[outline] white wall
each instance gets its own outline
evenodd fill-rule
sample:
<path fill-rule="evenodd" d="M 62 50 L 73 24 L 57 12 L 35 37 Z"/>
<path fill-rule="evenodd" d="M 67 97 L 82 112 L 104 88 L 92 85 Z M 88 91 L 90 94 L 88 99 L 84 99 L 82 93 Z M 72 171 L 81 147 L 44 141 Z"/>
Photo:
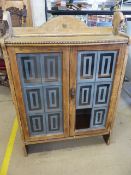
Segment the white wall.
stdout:
<path fill-rule="evenodd" d="M 31 0 L 31 6 L 32 12 L 33 26 L 40 26 L 46 22 L 45 13 L 45 0 Z"/>

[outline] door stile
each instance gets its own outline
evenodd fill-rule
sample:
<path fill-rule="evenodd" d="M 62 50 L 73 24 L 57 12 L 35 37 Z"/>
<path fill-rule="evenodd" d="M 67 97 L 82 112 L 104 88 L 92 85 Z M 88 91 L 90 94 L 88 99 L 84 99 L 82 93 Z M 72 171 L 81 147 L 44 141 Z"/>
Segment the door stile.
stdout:
<path fill-rule="evenodd" d="M 75 119 L 76 111 L 75 113 L 76 105 L 76 85 L 77 69 L 77 47 L 71 47 L 70 50 L 70 136 L 74 136 L 75 134 Z"/>
<path fill-rule="evenodd" d="M 63 50 L 63 61 L 62 68 L 63 72 L 62 76 L 63 88 L 62 87 L 63 91 L 63 106 L 64 122 L 64 129 L 65 137 L 68 137 L 69 135 L 69 126 L 70 128 L 69 123 L 69 63 L 70 53 L 70 49 L 69 47 L 65 47 Z"/>

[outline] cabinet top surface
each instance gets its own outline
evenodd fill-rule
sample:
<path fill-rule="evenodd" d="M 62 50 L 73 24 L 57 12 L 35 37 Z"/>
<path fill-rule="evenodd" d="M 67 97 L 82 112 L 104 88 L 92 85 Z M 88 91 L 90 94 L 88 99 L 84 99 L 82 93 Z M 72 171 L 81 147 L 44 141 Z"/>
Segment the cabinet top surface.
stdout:
<path fill-rule="evenodd" d="M 10 45 L 14 45 L 18 44 L 19 45 L 46 44 L 58 44 L 73 45 L 97 43 L 128 43 L 129 41 L 129 37 L 123 34 L 113 35 L 112 31 L 112 27 L 88 27 L 82 22 L 74 17 L 70 16 L 60 16 L 50 20 L 42 26 L 40 27 L 17 28 L 13 28 L 13 31 L 11 36 L 9 37 L 5 37 L 5 43 Z"/>

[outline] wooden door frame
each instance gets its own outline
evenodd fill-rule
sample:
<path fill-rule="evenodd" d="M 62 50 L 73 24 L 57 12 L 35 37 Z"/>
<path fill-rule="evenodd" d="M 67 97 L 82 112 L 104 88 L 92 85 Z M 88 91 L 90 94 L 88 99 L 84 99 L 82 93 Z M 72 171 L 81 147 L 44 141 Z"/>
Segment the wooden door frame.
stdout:
<path fill-rule="evenodd" d="M 101 135 L 103 135 L 108 132 L 108 133 L 111 131 L 113 123 L 117 105 L 118 98 L 120 94 L 122 83 L 121 76 L 122 78 L 124 73 L 123 69 L 125 70 L 125 66 L 123 68 L 123 64 L 125 65 L 126 59 L 127 61 L 127 56 L 126 52 L 127 44 L 110 44 L 106 45 L 93 45 L 93 47 L 88 45 L 89 46 L 77 46 L 71 47 L 70 58 L 70 91 L 72 88 L 76 91 L 77 70 L 77 52 L 80 51 L 98 51 L 102 50 L 109 51 L 115 51 L 115 50 L 119 52 L 116 62 L 116 66 L 114 75 L 114 79 L 112 83 L 112 91 L 109 104 L 109 109 L 108 111 L 106 124 L 105 128 L 99 129 L 93 129 L 85 131 L 86 130 L 79 132 L 75 131 L 75 119 L 76 101 L 76 97 L 72 99 L 70 96 L 70 136 L 90 135 L 94 134 L 93 133 L 97 135 L 97 134 L 101 133 Z"/>
<path fill-rule="evenodd" d="M 65 138 L 69 136 L 69 47 L 58 47 L 50 46 L 52 47 L 40 46 L 38 47 L 34 46 L 30 47 L 7 47 L 7 51 L 9 56 L 9 60 L 11 69 L 13 82 L 14 86 L 17 104 L 17 107 L 19 112 L 18 116 L 19 120 L 19 125 L 21 126 L 24 138 L 24 142 L 32 142 L 37 143 L 37 141 L 55 139 L 61 138 Z M 23 96 L 22 92 L 22 88 L 21 84 L 20 77 L 18 69 L 18 65 L 16 59 L 16 54 L 19 53 L 25 53 L 23 54 L 29 53 L 33 53 L 31 54 L 38 53 L 47 53 L 50 52 L 62 52 L 63 57 L 62 58 L 62 71 L 63 69 L 62 78 L 62 82 L 63 90 L 62 88 L 63 98 L 63 103 L 64 127 L 64 134 L 52 134 L 45 136 L 46 135 L 36 136 L 30 136 L 29 133 L 26 115 L 26 113 Z"/>

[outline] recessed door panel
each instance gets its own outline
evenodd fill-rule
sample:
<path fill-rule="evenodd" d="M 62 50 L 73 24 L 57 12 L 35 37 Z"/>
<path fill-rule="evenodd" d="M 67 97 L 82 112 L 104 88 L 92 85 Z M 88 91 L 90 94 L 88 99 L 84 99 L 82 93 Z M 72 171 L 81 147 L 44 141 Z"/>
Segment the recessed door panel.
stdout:
<path fill-rule="evenodd" d="M 29 115 L 28 118 L 28 123 L 30 135 L 42 135 L 46 134 L 46 129 L 45 116 L 42 114 L 32 114 L 34 115 Z"/>
<path fill-rule="evenodd" d="M 37 86 L 33 87 L 35 86 L 29 86 L 31 87 L 26 87 L 24 91 L 25 97 L 25 101 L 26 105 L 27 113 L 36 112 L 34 113 L 38 112 L 36 113 L 40 112 L 44 112 L 44 105 L 42 95 L 42 86 Z"/>
<path fill-rule="evenodd" d="M 62 109 L 62 95 L 61 86 L 47 86 L 49 87 L 44 87 L 44 96 L 45 106 L 45 110 L 46 112 L 57 111 L 61 111 Z"/>
<path fill-rule="evenodd" d="M 46 116 L 46 122 L 47 130 L 47 134 L 54 133 L 59 133 L 57 134 L 62 133 L 63 133 L 63 121 L 62 117 L 63 119 L 62 114 L 61 112 L 55 112 L 53 113 L 47 113 Z"/>
<path fill-rule="evenodd" d="M 92 115 L 90 127 L 92 128 L 96 128 L 105 127 L 105 125 L 107 114 L 107 108 L 105 107 L 101 107 L 103 108 L 94 108 L 92 111 Z"/>
<path fill-rule="evenodd" d="M 18 57 L 17 61 L 18 60 L 20 72 L 21 74 L 22 81 L 24 84 L 31 83 L 29 84 L 34 83 L 32 84 L 36 83 L 35 84 L 37 83 L 41 83 L 41 73 L 40 62 L 39 55 L 37 54 L 17 54 L 17 59 Z"/>
<path fill-rule="evenodd" d="M 110 98 L 111 88 L 111 83 L 105 82 L 101 83 L 96 83 L 95 86 L 94 102 L 94 107 L 103 106 L 107 106 Z"/>
<path fill-rule="evenodd" d="M 94 88 L 94 84 L 92 83 L 93 84 L 85 83 L 80 83 L 82 84 L 77 84 L 77 92 L 76 103 L 76 107 L 77 109 L 86 108 L 91 108 L 93 104 L 93 98 Z"/>
<path fill-rule="evenodd" d="M 113 77 L 114 73 L 116 60 L 117 52 L 118 51 L 99 51 L 98 54 L 98 60 L 97 69 L 96 80 L 99 81 L 111 81 Z"/>
<path fill-rule="evenodd" d="M 41 65 L 42 75 L 42 79 L 43 83 L 49 83 L 51 84 L 57 82 L 55 83 L 59 84 L 61 83 L 61 79 L 62 75 L 61 76 L 62 69 L 61 71 L 62 67 L 62 57 L 60 53 L 50 53 L 46 54 L 41 54 Z"/>
<path fill-rule="evenodd" d="M 77 82 L 86 82 L 87 80 L 89 81 L 93 81 L 95 78 L 96 63 L 97 59 L 97 52 L 84 51 L 80 51 L 79 53 L 78 51 L 78 59 L 77 74 Z"/>

